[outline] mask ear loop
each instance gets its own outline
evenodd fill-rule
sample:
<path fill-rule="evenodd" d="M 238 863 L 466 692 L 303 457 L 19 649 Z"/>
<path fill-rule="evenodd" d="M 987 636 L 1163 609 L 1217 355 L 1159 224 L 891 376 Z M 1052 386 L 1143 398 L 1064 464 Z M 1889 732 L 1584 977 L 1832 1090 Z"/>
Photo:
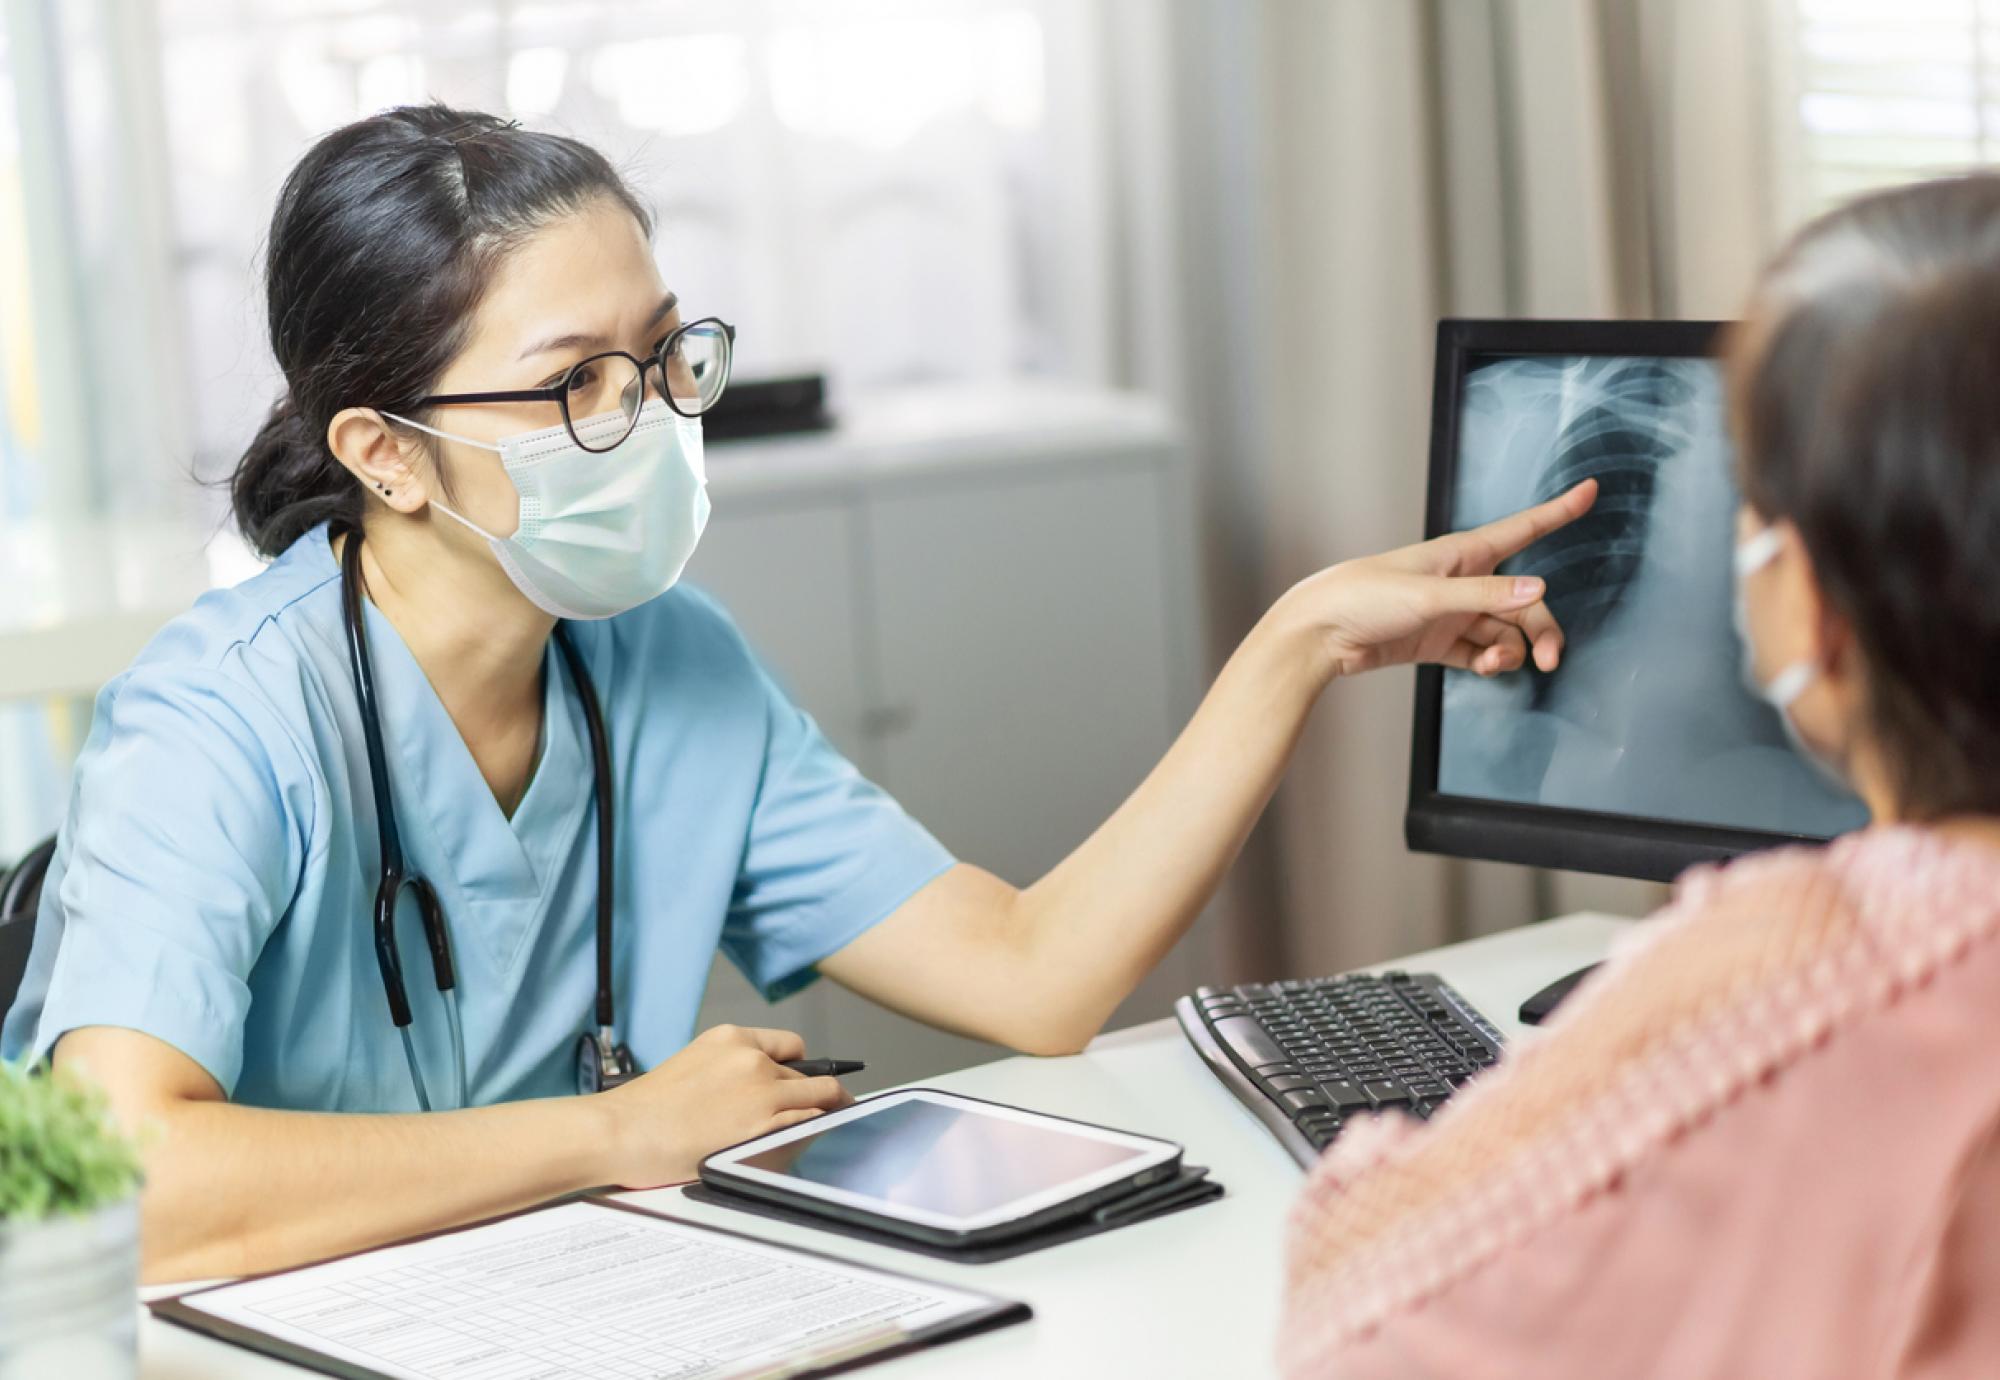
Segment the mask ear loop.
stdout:
<path fill-rule="evenodd" d="M 1772 562 L 1782 549 L 1783 538 L 1775 526 L 1767 526 L 1738 545 L 1735 550 L 1734 566 L 1739 579 L 1754 573 Z"/>
<path fill-rule="evenodd" d="M 1781 713 L 1788 712 L 1793 703 L 1806 691 L 1818 676 L 1818 669 L 1812 662 L 1802 661 L 1789 665 L 1776 675 L 1765 690 L 1768 702 Z"/>
<path fill-rule="evenodd" d="M 380 415 L 438 438 L 457 442 L 499 454 L 503 453 L 502 448 L 491 443 L 446 432 L 440 430 L 393 413 L 383 412 Z"/>
<path fill-rule="evenodd" d="M 1776 525 L 1768 525 L 1736 546 L 1734 554 L 1734 569 L 1739 582 L 1772 563 L 1783 549 L 1783 538 Z M 1818 667 L 1810 661 L 1800 661 L 1787 666 L 1778 672 L 1762 691 L 1768 703 L 1784 714 L 1818 677 Z"/>
<path fill-rule="evenodd" d="M 382 412 L 382 416 L 444 440 L 450 440 L 504 455 L 501 447 L 482 441 L 442 431 L 392 413 Z M 500 539 L 433 497 L 428 504 L 445 515 L 452 518 L 490 543 L 497 543 Z"/>

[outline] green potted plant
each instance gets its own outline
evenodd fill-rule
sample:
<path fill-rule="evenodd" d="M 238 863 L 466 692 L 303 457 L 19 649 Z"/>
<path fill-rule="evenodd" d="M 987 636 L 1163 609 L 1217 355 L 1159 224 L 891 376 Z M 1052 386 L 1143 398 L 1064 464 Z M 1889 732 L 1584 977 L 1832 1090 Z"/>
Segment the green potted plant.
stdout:
<path fill-rule="evenodd" d="M 139 1161 L 131 1144 L 113 1128 L 100 1093 L 71 1074 L 32 1073 L 26 1066 L 0 1061 L 0 1380 L 107 1380 L 136 1373 Z"/>

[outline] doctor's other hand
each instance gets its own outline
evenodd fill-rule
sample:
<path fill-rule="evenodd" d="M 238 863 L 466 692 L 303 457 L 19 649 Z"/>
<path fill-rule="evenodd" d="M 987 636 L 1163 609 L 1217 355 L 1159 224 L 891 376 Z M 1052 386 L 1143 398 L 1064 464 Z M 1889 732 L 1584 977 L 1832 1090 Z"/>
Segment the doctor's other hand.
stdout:
<path fill-rule="evenodd" d="M 1489 676 L 1521 669 L 1530 657 L 1543 672 L 1556 669 L 1564 646 L 1563 633 L 1544 601 L 1545 587 L 1538 577 L 1494 575 L 1498 564 L 1586 513 L 1598 497 L 1595 479 L 1585 481 L 1550 501 L 1469 530 L 1330 567 L 1298 583 L 1273 608 L 1301 621 L 1311 632 L 1325 679 L 1403 663 L 1436 663 Z"/>
<path fill-rule="evenodd" d="M 790 1031 L 722 1025 L 705 1030 L 674 1056 L 623 1086 L 595 1095 L 609 1123 L 607 1181 L 630 1189 L 693 1180 L 700 1160 L 715 1151 L 853 1103 L 853 1099 L 834 1077 L 805 1077 L 779 1062 L 805 1057 L 804 1038 Z"/>

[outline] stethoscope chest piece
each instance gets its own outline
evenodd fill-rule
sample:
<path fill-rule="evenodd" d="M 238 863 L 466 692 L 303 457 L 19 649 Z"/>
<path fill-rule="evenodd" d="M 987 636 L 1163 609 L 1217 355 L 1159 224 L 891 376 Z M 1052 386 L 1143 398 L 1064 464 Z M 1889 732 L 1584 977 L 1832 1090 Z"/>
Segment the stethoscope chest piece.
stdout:
<path fill-rule="evenodd" d="M 599 1034 L 587 1032 L 579 1036 L 576 1048 L 577 1077 L 576 1084 L 580 1094 L 592 1094 L 617 1088 L 637 1076 L 638 1069 L 629 1048 L 606 1031 Z"/>

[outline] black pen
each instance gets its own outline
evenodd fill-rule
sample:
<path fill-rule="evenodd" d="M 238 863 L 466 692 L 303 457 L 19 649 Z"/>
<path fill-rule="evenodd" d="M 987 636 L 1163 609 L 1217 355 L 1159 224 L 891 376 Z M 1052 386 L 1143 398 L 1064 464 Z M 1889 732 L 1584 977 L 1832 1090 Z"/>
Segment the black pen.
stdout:
<path fill-rule="evenodd" d="M 781 1061 L 783 1066 L 808 1077 L 832 1076 L 838 1077 L 860 1072 L 866 1067 L 864 1062 L 856 1060 L 822 1059 L 800 1059 L 788 1061 Z"/>

